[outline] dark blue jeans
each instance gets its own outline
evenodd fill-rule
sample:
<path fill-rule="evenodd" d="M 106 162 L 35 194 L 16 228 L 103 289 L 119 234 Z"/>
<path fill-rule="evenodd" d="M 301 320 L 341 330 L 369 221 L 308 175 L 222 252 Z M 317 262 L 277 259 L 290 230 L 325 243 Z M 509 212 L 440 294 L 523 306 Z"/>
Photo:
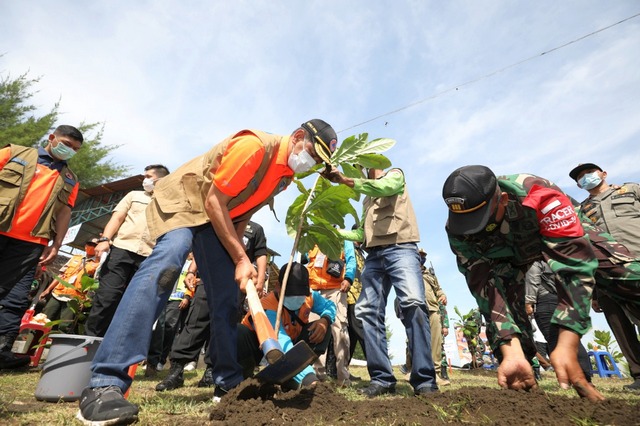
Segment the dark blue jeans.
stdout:
<path fill-rule="evenodd" d="M 152 253 L 140 266 L 127 288 L 113 320 L 93 360 L 90 387 L 117 386 L 124 391 L 130 386 L 131 380 L 127 373 L 128 367 L 145 359 L 149 346 L 154 322 L 164 308 L 189 252 L 193 249 L 200 276 L 206 291 L 211 319 L 210 353 L 215 384 L 225 389 L 231 389 L 243 381 L 242 370 L 237 360 L 237 285 L 235 281 L 235 266 L 209 223 L 198 227 L 177 229 L 160 236 Z"/>
<path fill-rule="evenodd" d="M 425 293 L 421 270 L 420 258 L 416 244 L 398 244 L 370 250 L 361 276 L 362 284 L 362 291 L 355 308 L 356 317 L 362 321 L 367 357 L 367 367 L 372 382 L 387 387 L 396 384 L 396 379 L 393 373 L 388 352 L 388 344 L 386 336 L 385 318 L 387 298 L 393 286 L 399 302 L 402 322 L 405 328 L 413 361 L 410 383 L 416 391 L 424 387 L 437 389 L 434 366 L 431 354 L 431 339 L 429 318 L 425 300 Z"/>

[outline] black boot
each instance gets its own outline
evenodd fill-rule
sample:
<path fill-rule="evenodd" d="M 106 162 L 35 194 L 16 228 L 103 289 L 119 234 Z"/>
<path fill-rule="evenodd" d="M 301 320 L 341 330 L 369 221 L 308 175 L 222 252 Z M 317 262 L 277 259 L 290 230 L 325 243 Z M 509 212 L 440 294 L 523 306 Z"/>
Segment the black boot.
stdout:
<path fill-rule="evenodd" d="M 213 377 L 212 368 L 209 366 L 207 366 L 202 377 L 198 383 L 197 386 L 201 388 L 208 387 L 212 387 L 215 385 Z"/>
<path fill-rule="evenodd" d="M 172 362 L 170 371 L 166 378 L 157 385 L 155 389 L 157 391 L 161 391 L 172 390 L 183 386 L 184 382 L 183 373 L 184 369 L 184 365 L 180 363 L 176 362 Z"/>
<path fill-rule="evenodd" d="M 19 355 L 12 352 L 12 347 L 16 336 L 12 335 L 0 335 L 0 369 L 14 369 L 28 366 L 31 360 L 29 356 Z"/>

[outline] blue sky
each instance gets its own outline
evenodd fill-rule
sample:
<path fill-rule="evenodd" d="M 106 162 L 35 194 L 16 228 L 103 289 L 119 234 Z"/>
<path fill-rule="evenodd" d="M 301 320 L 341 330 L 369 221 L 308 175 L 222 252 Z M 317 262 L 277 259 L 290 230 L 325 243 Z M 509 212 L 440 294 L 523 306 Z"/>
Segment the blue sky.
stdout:
<path fill-rule="evenodd" d="M 451 314 L 455 304 L 465 311 L 475 306 L 447 244 L 444 229 L 447 211 L 441 197 L 442 184 L 451 171 L 466 164 L 485 164 L 499 174 L 529 172 L 551 179 L 579 200 L 586 196 L 568 176 L 568 171 L 580 162 L 596 162 L 608 171 L 610 182 L 638 181 L 640 121 L 640 16 L 570 44 L 582 37 L 640 13 L 640 4 L 634 1 L 490 1 L 231 1 L 65 1 L 47 2 L 3 0 L 0 25 L 0 75 L 14 77 L 28 71 L 30 77 L 42 77 L 32 101 L 46 111 L 60 101 L 60 123 L 105 122 L 103 142 L 120 146 L 111 159 L 130 168 L 133 175 L 146 165 L 161 162 L 172 170 L 235 131 L 250 127 L 286 135 L 308 118 L 321 118 L 331 123 L 342 138 L 358 133 L 397 139 L 397 145 L 386 154 L 406 173 L 410 193 L 420 221 L 421 246 L 425 248 L 448 295 Z M 254 217 L 265 227 L 270 246 L 287 259 L 294 241 L 265 209 Z M 394 361 L 403 359 L 404 334 L 399 323 L 390 312 Z M 297 192 L 294 186 L 276 199 L 276 210 L 281 220 Z M 607 328 L 602 314 L 593 316 L 596 328 Z"/>

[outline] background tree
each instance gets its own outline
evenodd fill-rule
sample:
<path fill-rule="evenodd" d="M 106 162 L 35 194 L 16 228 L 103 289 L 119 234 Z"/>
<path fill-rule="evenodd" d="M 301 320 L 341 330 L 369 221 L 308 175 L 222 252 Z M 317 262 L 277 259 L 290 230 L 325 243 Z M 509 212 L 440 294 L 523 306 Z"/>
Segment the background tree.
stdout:
<path fill-rule="evenodd" d="M 40 78 L 29 78 L 26 73 L 14 78 L 9 75 L 0 77 L 0 146 L 4 146 L 10 143 L 18 145 L 35 147 L 44 142 L 46 138 L 61 123 L 57 123 L 59 103 L 57 101 L 48 113 L 38 117 L 37 107 L 30 103 L 30 99 L 34 96 L 33 86 L 40 82 Z M 120 145 L 104 145 L 101 141 L 105 127 L 100 123 L 82 123 L 75 125 L 83 134 L 85 139 L 82 148 L 69 162 L 71 169 L 77 174 L 82 188 L 92 187 L 108 181 L 123 177 L 128 170 L 128 166 L 117 165 L 106 157 Z"/>

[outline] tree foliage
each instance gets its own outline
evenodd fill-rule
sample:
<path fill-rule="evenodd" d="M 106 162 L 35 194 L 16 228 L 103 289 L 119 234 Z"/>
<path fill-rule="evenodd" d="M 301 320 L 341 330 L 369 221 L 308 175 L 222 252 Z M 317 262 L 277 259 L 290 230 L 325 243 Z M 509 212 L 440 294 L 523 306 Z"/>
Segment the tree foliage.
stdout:
<path fill-rule="evenodd" d="M 617 344 L 616 340 L 612 336 L 611 332 L 607 331 L 599 330 L 594 330 L 594 342 L 588 342 L 587 346 L 591 350 L 598 350 L 603 347 L 605 351 L 610 353 L 613 357 L 616 362 L 620 362 L 623 357 L 623 354 L 617 350 L 615 345 Z"/>
<path fill-rule="evenodd" d="M 33 88 L 40 82 L 40 78 L 29 78 L 26 73 L 13 78 L 9 75 L 0 77 L 0 146 L 11 144 L 34 147 L 45 142 L 49 134 L 57 127 L 59 102 L 54 105 L 46 114 L 39 116 L 37 107 L 31 103 L 31 99 L 35 93 Z M 85 188 L 95 186 L 111 180 L 123 177 L 130 167 L 115 164 L 106 157 L 120 145 L 106 145 L 101 142 L 104 131 L 104 125 L 99 123 L 82 123 L 75 125 L 83 134 L 85 139 L 82 148 L 69 162 L 70 167 L 78 176 L 81 187 Z"/>
<path fill-rule="evenodd" d="M 340 257 L 342 249 L 342 241 L 334 226 L 345 228 L 345 216 L 352 216 L 357 224 L 359 222 L 358 215 L 350 200 L 359 200 L 359 194 L 352 189 L 344 185 L 332 185 L 325 177 L 319 176 L 312 187 L 308 189 L 302 184 L 302 179 L 318 171 L 325 166 L 319 165 L 310 171 L 296 176 L 295 182 L 301 194 L 288 209 L 286 220 L 287 233 L 291 236 L 297 238 L 294 249 L 305 254 L 317 244 L 320 250 L 330 258 L 336 259 Z M 391 139 L 382 138 L 369 141 L 367 132 L 359 135 L 346 138 L 332 156 L 333 165 L 341 167 L 345 175 L 349 177 L 363 177 L 359 167 L 385 169 L 391 165 L 390 160 L 380 153 L 391 148 L 396 142 Z"/>

